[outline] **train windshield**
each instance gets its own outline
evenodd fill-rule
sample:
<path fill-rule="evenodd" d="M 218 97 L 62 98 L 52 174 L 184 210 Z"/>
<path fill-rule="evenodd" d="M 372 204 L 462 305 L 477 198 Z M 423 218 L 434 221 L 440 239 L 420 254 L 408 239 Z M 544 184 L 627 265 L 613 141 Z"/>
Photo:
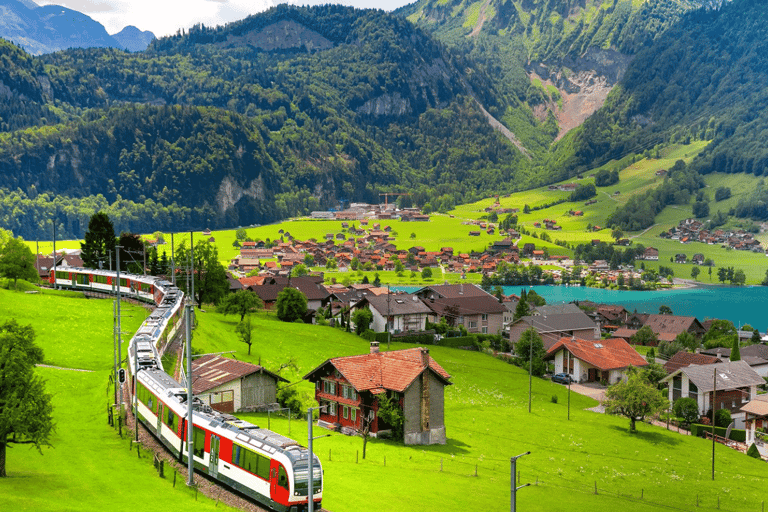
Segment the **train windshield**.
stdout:
<path fill-rule="evenodd" d="M 294 491 L 296 495 L 305 496 L 308 494 L 308 466 L 299 466 L 294 468 L 294 473 L 295 487 Z M 322 473 L 321 468 L 317 466 L 313 466 L 313 493 L 316 494 L 320 493 L 322 489 Z"/>

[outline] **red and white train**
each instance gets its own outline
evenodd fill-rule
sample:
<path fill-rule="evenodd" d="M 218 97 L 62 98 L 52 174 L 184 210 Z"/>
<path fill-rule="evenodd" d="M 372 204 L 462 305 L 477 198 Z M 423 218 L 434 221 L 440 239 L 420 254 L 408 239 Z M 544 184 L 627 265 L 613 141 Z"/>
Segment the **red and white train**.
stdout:
<path fill-rule="evenodd" d="M 195 469 L 272 509 L 282 512 L 300 512 L 308 509 L 309 451 L 291 439 L 212 409 L 195 398 L 193 402 L 193 442 L 192 455 Z M 120 293 L 156 306 L 131 340 L 128 351 L 129 370 L 134 373 L 134 359 L 138 359 L 137 388 L 132 394 L 136 403 L 139 420 L 183 463 L 188 463 L 187 422 L 187 390 L 163 370 L 158 350 L 172 338 L 183 323 L 179 321 L 183 312 L 184 294 L 169 281 L 156 277 L 120 273 Z M 110 271 L 68 267 L 57 271 L 50 278 L 51 283 L 69 289 L 117 294 L 117 274 Z M 320 509 L 323 491 L 322 467 L 317 456 L 313 456 L 313 498 L 315 511 Z"/>

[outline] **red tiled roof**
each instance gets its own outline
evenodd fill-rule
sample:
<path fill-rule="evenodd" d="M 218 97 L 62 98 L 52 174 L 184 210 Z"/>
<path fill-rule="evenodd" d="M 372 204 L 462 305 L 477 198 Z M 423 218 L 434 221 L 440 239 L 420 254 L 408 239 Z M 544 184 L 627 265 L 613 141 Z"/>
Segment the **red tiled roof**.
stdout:
<path fill-rule="evenodd" d="M 386 352 L 372 353 L 355 356 L 333 358 L 326 361 L 303 378 L 308 379 L 312 374 L 329 363 L 340 372 L 357 391 L 368 391 L 377 394 L 385 390 L 391 390 L 402 392 L 409 387 L 411 383 L 425 371 L 424 356 L 428 359 L 429 369 L 448 385 L 450 376 L 438 363 L 428 355 L 427 349 L 418 347 L 409 349 Z"/>
<path fill-rule="evenodd" d="M 623 339 L 585 340 L 563 337 L 548 350 L 547 357 L 553 357 L 556 352 L 563 348 L 572 353 L 575 357 L 588 363 L 602 370 L 607 370 L 625 368 L 631 365 L 638 367 L 648 365 L 647 361 Z"/>

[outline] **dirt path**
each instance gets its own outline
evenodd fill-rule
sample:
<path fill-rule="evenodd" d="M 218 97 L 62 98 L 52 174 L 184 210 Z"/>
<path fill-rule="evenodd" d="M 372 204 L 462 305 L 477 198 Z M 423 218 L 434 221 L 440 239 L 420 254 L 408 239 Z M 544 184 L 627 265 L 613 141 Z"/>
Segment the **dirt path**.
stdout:
<path fill-rule="evenodd" d="M 44 364 L 37 364 L 36 367 L 39 367 L 60 370 L 69 371 L 86 372 L 90 373 L 94 371 L 92 370 L 83 369 L 71 368 L 61 367 Z"/>
<path fill-rule="evenodd" d="M 480 32 L 486 20 L 486 10 L 490 3 L 490 0 L 485 0 L 484 4 L 480 8 L 478 17 L 478 21 L 472 31 L 469 35 L 469 37 L 473 37 L 477 36 Z"/>

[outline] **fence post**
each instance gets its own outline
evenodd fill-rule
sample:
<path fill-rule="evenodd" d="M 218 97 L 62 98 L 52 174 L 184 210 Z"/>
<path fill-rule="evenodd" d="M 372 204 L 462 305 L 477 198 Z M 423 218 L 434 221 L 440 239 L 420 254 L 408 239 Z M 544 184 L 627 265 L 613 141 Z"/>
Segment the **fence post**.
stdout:
<path fill-rule="evenodd" d="M 174 469 L 173 486 L 173 488 L 175 488 L 176 482 L 177 471 Z"/>
<path fill-rule="evenodd" d="M 478 475 L 478 471 L 477 473 L 478 467 L 477 463 L 475 466 L 475 472 L 474 476 L 477 477 Z"/>
<path fill-rule="evenodd" d="M 330 462 L 332 460 L 331 455 L 331 448 L 329 448 L 329 456 L 328 458 Z"/>
<path fill-rule="evenodd" d="M 594 494 L 596 495 L 598 494 L 597 483 L 595 480 L 594 487 Z"/>
<path fill-rule="evenodd" d="M 442 473 L 443 469 L 443 459 L 441 456 L 440 463 L 440 470 Z"/>
<path fill-rule="evenodd" d="M 384 467 L 386 467 L 386 456 L 384 456 Z"/>
<path fill-rule="evenodd" d="M 359 450 L 357 450 L 356 453 L 356 464 L 359 463 Z"/>

